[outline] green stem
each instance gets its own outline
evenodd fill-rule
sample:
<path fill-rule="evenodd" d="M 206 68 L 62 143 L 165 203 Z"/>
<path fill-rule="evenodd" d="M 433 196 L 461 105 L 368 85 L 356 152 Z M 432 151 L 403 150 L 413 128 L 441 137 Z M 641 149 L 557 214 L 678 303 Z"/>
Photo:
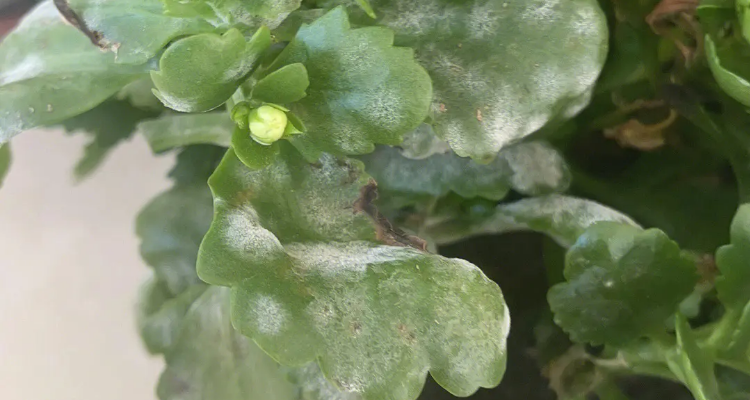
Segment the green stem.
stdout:
<path fill-rule="evenodd" d="M 733 335 L 737 328 L 741 315 L 741 311 L 734 309 L 730 309 L 725 313 L 713 328 L 712 334 L 702 343 L 702 347 L 709 349 L 714 353 L 719 352 L 723 349 L 727 348 L 731 342 Z"/>
<path fill-rule="evenodd" d="M 744 308 L 741 313 L 735 329 L 730 341 L 730 343 L 725 353 L 729 356 L 734 356 L 744 360 L 748 360 L 748 349 L 750 346 L 750 302 Z"/>

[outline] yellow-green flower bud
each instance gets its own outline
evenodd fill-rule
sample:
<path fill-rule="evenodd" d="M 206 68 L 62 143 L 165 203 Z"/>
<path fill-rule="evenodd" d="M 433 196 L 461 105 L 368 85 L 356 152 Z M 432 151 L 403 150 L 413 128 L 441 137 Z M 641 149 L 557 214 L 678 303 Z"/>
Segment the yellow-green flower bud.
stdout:
<path fill-rule="evenodd" d="M 248 120 L 248 124 L 251 136 L 256 142 L 265 145 L 269 145 L 279 140 L 284 134 L 287 126 L 288 120 L 286 113 L 278 108 L 268 105 L 264 105 L 252 111 L 249 116 Z"/>

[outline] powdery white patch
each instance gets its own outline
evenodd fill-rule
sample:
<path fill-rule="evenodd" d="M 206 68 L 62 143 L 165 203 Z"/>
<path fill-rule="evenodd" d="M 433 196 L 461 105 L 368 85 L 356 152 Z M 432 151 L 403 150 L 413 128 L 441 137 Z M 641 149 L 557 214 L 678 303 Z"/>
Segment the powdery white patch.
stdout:
<path fill-rule="evenodd" d="M 0 85 L 6 85 L 12 83 L 17 82 L 36 77 L 45 71 L 45 63 L 43 59 L 36 55 L 30 54 L 24 58 L 21 62 L 15 64 L 12 68 L 5 70 L 0 73 Z"/>
<path fill-rule="evenodd" d="M 404 122 L 400 112 L 404 107 L 404 100 L 402 95 L 392 88 L 388 87 L 380 87 L 367 94 L 367 104 L 366 108 L 367 112 L 365 116 L 370 123 L 380 127 L 380 129 L 391 131 L 398 129 Z"/>
<path fill-rule="evenodd" d="M 566 175 L 566 166 L 560 154 L 553 148 L 541 142 L 531 142 L 523 143 L 508 148 L 499 154 L 506 159 L 513 173 L 511 177 L 511 184 L 515 190 L 525 194 L 535 195 L 549 190 L 564 191 L 568 183 L 565 179 Z"/>
<path fill-rule="evenodd" d="M 259 332 L 263 334 L 272 335 L 278 334 L 281 330 L 287 318 L 287 312 L 280 303 L 271 297 L 266 295 L 260 295 L 255 300 L 253 310 L 255 317 L 256 326 Z"/>
<path fill-rule="evenodd" d="M 297 243 L 286 245 L 286 253 L 295 259 L 295 265 L 304 272 L 317 273 L 326 276 L 332 276 L 342 274 L 363 274 L 369 266 L 373 265 L 407 260 L 416 256 L 416 252 L 406 248 L 378 245 L 369 242 L 360 241 L 348 242 L 315 243 L 305 244 Z"/>
<path fill-rule="evenodd" d="M 489 37 L 494 36 L 499 28 L 501 20 L 495 11 L 495 2 L 489 1 L 483 4 L 479 2 L 474 2 L 471 9 L 468 22 L 466 25 L 469 30 L 470 36 L 475 39 L 483 39 Z"/>
<path fill-rule="evenodd" d="M 282 245 L 273 233 L 261 227 L 256 224 L 257 218 L 253 209 L 246 208 L 241 210 L 234 210 L 227 213 L 224 217 L 224 223 L 219 225 L 225 227 L 223 233 L 224 243 L 233 250 L 246 253 L 250 252 L 260 256 L 284 251 Z"/>
<path fill-rule="evenodd" d="M 496 91 L 494 102 L 483 112 L 482 126 L 488 135 L 490 149 L 496 151 L 529 133 L 527 126 L 529 122 L 527 113 L 523 111 L 522 105 L 518 101 L 524 98 L 517 88 L 505 84 Z"/>
<path fill-rule="evenodd" d="M 559 99 L 561 94 L 564 93 L 568 82 L 566 74 L 563 74 L 560 69 L 556 64 L 545 64 L 536 70 L 531 77 L 533 85 L 532 92 L 537 99 L 545 104 L 552 104 Z"/>
<path fill-rule="evenodd" d="M 538 23 L 543 22 L 548 23 L 554 21 L 559 18 L 556 9 L 561 0 L 543 0 L 539 1 L 533 1 L 527 6 L 521 15 L 521 19 L 528 20 L 533 23 Z"/>

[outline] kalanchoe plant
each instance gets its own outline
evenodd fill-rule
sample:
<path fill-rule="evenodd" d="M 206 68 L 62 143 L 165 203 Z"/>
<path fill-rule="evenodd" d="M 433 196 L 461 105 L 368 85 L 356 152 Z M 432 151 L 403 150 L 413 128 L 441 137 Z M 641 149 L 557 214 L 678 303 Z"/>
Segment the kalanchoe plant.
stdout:
<path fill-rule="evenodd" d="M 154 271 L 139 296 L 137 323 L 148 352 L 163 355 L 166 365 L 156 392 L 161 400 L 358 400 L 442 399 L 454 396 L 505 399 L 750 399 L 750 137 L 750 1 L 742 0 L 51 0 L 40 3 L 0 44 L 0 185 L 9 169 L 12 138 L 26 129 L 57 125 L 93 136 L 75 175 L 83 179 L 119 141 L 141 133 L 155 152 L 177 152 L 172 187 L 145 206 L 135 224 L 143 259 Z"/>

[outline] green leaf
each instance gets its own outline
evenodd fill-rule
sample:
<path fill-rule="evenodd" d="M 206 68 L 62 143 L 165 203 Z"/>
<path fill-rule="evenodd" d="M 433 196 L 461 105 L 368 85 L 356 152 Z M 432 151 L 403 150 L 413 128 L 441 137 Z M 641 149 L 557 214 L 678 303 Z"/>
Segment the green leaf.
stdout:
<path fill-rule="evenodd" d="M 10 144 L 0 144 L 0 188 L 9 170 L 12 158 L 11 155 Z"/>
<path fill-rule="evenodd" d="M 135 132 L 137 124 L 142 120 L 155 117 L 159 112 L 143 110 L 133 107 L 128 101 L 110 100 L 85 113 L 64 121 L 62 125 L 69 134 L 81 132 L 91 137 L 91 141 L 86 145 L 82 159 L 75 166 L 74 175 L 77 180 L 81 180 L 87 177 L 96 170 L 114 148 L 122 142 L 130 139 Z"/>
<path fill-rule="evenodd" d="M 153 93 L 154 85 L 150 77 L 145 77 L 130 83 L 121 89 L 116 95 L 116 99 L 129 101 L 134 107 L 146 110 L 162 111 L 166 109 L 156 96 Z"/>
<path fill-rule="evenodd" d="M 232 133 L 235 127 L 227 113 L 209 113 L 205 114 L 185 115 L 168 114 L 156 119 L 142 122 L 138 125 L 138 129 L 145 137 L 152 151 L 159 152 L 173 148 L 197 144 L 211 144 L 224 147 L 229 147 Z"/>
<path fill-rule="evenodd" d="M 715 371 L 720 394 L 724 400 L 750 400 L 750 376 L 731 368 L 721 366 L 717 366 Z"/>
<path fill-rule="evenodd" d="M 274 143 L 267 145 L 263 145 L 252 139 L 249 132 L 236 127 L 232 137 L 232 147 L 237 157 L 248 167 L 255 170 L 264 168 L 274 162 L 279 152 L 279 143 Z"/>
<path fill-rule="evenodd" d="M 677 341 L 676 354 L 670 358 L 668 363 L 670 368 L 683 382 L 690 390 L 696 400 L 721 400 L 714 370 L 714 363 L 711 355 L 699 347 L 694 333 L 690 327 L 687 320 L 683 315 L 678 313 L 675 322 Z"/>
<path fill-rule="evenodd" d="M 577 342 L 599 344 L 623 345 L 638 338 L 664 331 L 664 321 L 675 313 L 680 302 L 691 293 L 697 281 L 696 269 L 691 259 L 681 253 L 677 245 L 658 229 L 642 230 L 634 226 L 612 222 L 600 222 L 591 226 L 567 252 L 564 274 L 567 281 L 553 286 L 548 293 L 548 300 L 555 315 L 555 321 Z"/>
<path fill-rule="evenodd" d="M 264 25 L 274 28 L 291 12 L 299 8 L 301 0 L 254 0 L 250 1 L 244 0 L 161 0 L 165 3 L 166 12 L 170 15 L 186 17 L 199 17 L 204 19 L 216 26 L 225 27 L 233 26 L 237 24 L 243 24 L 247 26 L 255 26 Z"/>
<path fill-rule="evenodd" d="M 471 236 L 503 233 L 515 231 L 536 231 L 547 235 L 564 247 L 571 247 L 584 232 L 596 222 L 609 221 L 638 227 L 637 223 L 624 214 L 598 203 L 589 200 L 568 196 L 552 194 L 547 196 L 524 199 L 511 203 L 499 205 L 487 214 L 482 213 L 479 219 L 467 217 L 464 213 L 436 218 L 438 223 L 425 227 L 429 237 L 441 245 L 455 242 Z"/>
<path fill-rule="evenodd" d="M 373 176 L 384 193 L 413 197 L 434 197 L 443 196 L 452 191 L 465 198 L 482 197 L 494 200 L 499 200 L 505 197 L 511 187 L 524 194 L 536 195 L 566 190 L 570 182 L 570 175 L 562 158 L 552 147 L 542 142 L 532 142 L 515 145 L 506 149 L 492 163 L 485 165 L 477 163 L 470 159 L 460 157 L 453 153 L 436 154 L 421 160 L 415 160 L 404 157 L 398 149 L 382 146 L 373 153 L 361 157 L 369 174 Z"/>
<path fill-rule="evenodd" d="M 458 2 L 450 0 L 373 0 L 371 4 L 380 18 L 377 22 L 396 31 L 396 45 L 414 47 L 419 61 L 429 72 L 434 85 L 433 114 L 435 130 L 460 155 L 488 161 L 503 147 L 535 131 L 553 118 L 573 116 L 587 104 L 589 95 L 606 59 L 608 33 L 605 18 L 595 0 L 552 1 L 546 0 L 473 0 Z M 369 17 L 363 17 L 361 23 L 372 23 Z"/>
<path fill-rule="evenodd" d="M 438 138 L 434 133 L 431 125 L 423 123 L 413 131 L 404 136 L 404 140 L 399 146 L 402 150 L 401 154 L 405 157 L 410 159 L 417 160 L 425 159 L 433 155 L 447 153 L 450 149 L 447 143 Z"/>
<path fill-rule="evenodd" d="M 175 342 L 165 355 L 167 367 L 160 379 L 157 391 L 160 400 L 202 400 L 206 399 L 237 400 L 257 399 L 270 400 L 294 400 L 298 399 L 296 387 L 288 381 L 278 365 L 251 341 L 234 330 L 229 315 L 229 290 L 212 286 L 206 290 L 189 308 L 182 319 Z"/>
<path fill-rule="evenodd" d="M 311 24 L 300 28 L 295 38 L 268 69 L 273 70 L 290 64 L 301 63 L 306 67 L 310 83 L 307 96 L 289 107 L 309 128 L 304 135 L 297 135 L 291 140 L 299 146 L 339 154 L 364 154 L 374 150 L 374 144 L 399 144 L 403 136 L 417 127 L 427 115 L 432 94 L 429 76 L 414 60 L 412 49 L 393 47 L 393 33 L 386 28 L 378 27 L 351 29 L 345 10 L 339 6 Z"/>
<path fill-rule="evenodd" d="M 380 244 L 377 239 L 396 245 L 402 237 L 382 226 L 378 229 L 366 212 L 373 212 L 366 196 L 360 200 L 360 192 L 370 181 L 357 161 L 325 155 L 316 163 L 309 164 L 285 142 L 280 142 L 281 152 L 273 164 L 259 171 L 250 171 L 231 150 L 208 182 L 214 194 L 215 213 L 213 225 L 202 243 L 198 263 L 199 276 L 209 284 L 232 286 L 232 318 L 236 327 L 282 364 L 301 365 L 316 359 L 329 380 L 344 390 L 360 393 L 367 399 L 414 400 L 422 389 L 428 369 L 437 382 L 453 394 L 467 396 L 479 388 L 496 386 L 504 373 L 509 317 L 500 289 L 470 263 L 456 259 L 448 259 L 411 248 Z"/>
<path fill-rule="evenodd" d="M 746 42 L 750 42 L 750 1 L 746 0 L 736 0 L 736 8 L 741 27 L 742 27 L 742 34 L 746 41 Z M 723 2 L 729 2 L 726 0 Z"/>
<path fill-rule="evenodd" d="M 70 6 L 80 17 L 84 25 L 92 32 L 97 33 L 100 37 L 97 44 L 101 47 L 115 53 L 117 63 L 130 64 L 143 64 L 157 55 L 168 43 L 177 38 L 194 34 L 213 31 L 214 27 L 204 21 L 197 19 L 174 18 L 163 14 L 163 3 L 159 0 L 68 0 Z M 93 47 L 91 51 L 99 51 Z"/>
<path fill-rule="evenodd" d="M 706 54 L 708 58 L 709 66 L 719 86 L 729 95 L 746 106 L 750 107 L 750 83 L 748 80 L 750 76 L 750 47 L 747 42 L 733 41 L 729 41 L 728 45 L 718 48 L 711 37 L 707 35 L 705 39 Z"/>
<path fill-rule="evenodd" d="M 295 102 L 300 100 L 306 96 L 306 90 L 310 84 L 306 68 L 300 63 L 295 63 L 283 67 L 271 73 L 262 79 L 253 87 L 252 98 L 264 102 L 278 104 L 286 104 Z"/>
<path fill-rule="evenodd" d="M 733 308 L 744 308 L 750 301 L 750 204 L 744 204 L 739 207 L 731 226 L 731 243 L 718 249 L 716 255 L 716 263 L 721 273 L 716 282 L 716 286 L 719 298 L 726 307 Z"/>
<path fill-rule="evenodd" d="M 43 125 L 50 125 L 90 110 L 114 94 L 127 84 L 144 76 L 149 68 L 145 65 L 133 66 L 115 64 L 113 55 L 103 53 L 75 28 L 64 22 L 50 0 L 36 7 L 0 44 L 0 143 L 6 142 L 21 131 Z"/>
<path fill-rule="evenodd" d="M 197 35 L 182 39 L 171 45 L 163 54 L 159 63 L 160 70 L 150 73 L 155 85 L 154 94 L 167 106 L 175 110 L 185 112 L 199 112 L 211 110 L 223 104 L 238 88 L 242 79 L 256 67 L 263 52 L 267 50 L 271 43 L 270 31 L 262 26 L 248 42 L 239 30 L 232 29 L 221 35 L 210 33 Z"/>

